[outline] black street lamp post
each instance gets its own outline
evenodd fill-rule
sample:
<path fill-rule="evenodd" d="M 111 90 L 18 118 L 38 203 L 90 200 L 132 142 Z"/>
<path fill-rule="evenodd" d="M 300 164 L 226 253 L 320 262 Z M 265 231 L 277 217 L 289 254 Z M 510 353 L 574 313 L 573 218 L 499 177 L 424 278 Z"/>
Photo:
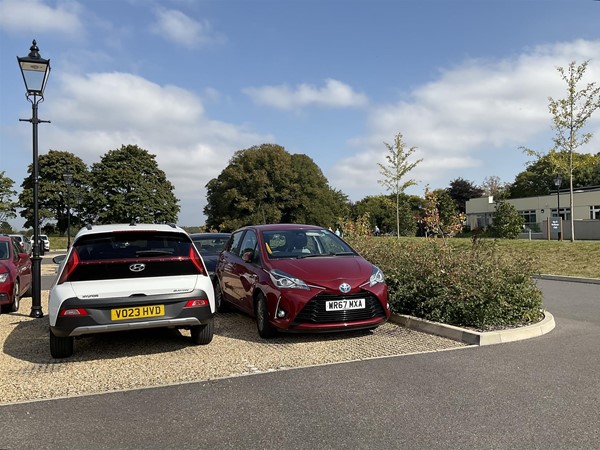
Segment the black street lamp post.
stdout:
<path fill-rule="evenodd" d="M 70 220 L 70 186 L 73 180 L 73 175 L 69 172 L 63 174 L 63 178 L 67 186 L 67 236 L 68 240 L 67 245 L 67 250 L 70 248 L 71 244 Z"/>
<path fill-rule="evenodd" d="M 33 156 L 32 173 L 33 195 L 33 217 L 34 239 L 32 262 L 32 304 L 30 317 L 37 318 L 43 318 L 43 313 L 41 303 L 41 268 L 40 245 L 40 240 L 38 192 L 39 184 L 38 149 L 38 123 L 50 123 L 50 121 L 38 120 L 38 104 L 44 100 L 43 94 L 50 70 L 50 61 L 41 57 L 35 40 L 33 40 L 29 55 L 25 57 L 16 57 L 26 86 L 26 98 L 32 105 L 32 118 L 18 120 L 31 122 L 33 130 Z"/>
<path fill-rule="evenodd" d="M 557 188 L 557 212 L 559 219 L 558 241 L 562 240 L 562 217 L 560 207 L 560 187 L 562 183 L 562 178 L 560 173 L 558 173 L 554 179 L 554 183 Z"/>

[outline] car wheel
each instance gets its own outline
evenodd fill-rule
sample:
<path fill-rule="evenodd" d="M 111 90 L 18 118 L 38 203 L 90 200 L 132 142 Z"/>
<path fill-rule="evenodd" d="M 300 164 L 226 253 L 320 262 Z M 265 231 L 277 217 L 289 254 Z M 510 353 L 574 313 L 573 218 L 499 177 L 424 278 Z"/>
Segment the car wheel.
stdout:
<path fill-rule="evenodd" d="M 215 280 L 216 283 L 214 284 L 215 302 L 216 311 L 219 312 L 225 312 L 229 311 L 229 308 L 227 304 L 223 300 L 223 294 L 220 286 L 218 282 L 218 280 Z"/>
<path fill-rule="evenodd" d="M 190 328 L 192 340 L 194 344 L 201 345 L 207 345 L 212 341 L 214 333 L 214 319 L 211 318 L 205 325 L 194 326 Z"/>
<path fill-rule="evenodd" d="M 10 309 L 11 312 L 17 312 L 19 308 L 20 304 L 20 285 L 18 281 L 15 281 L 14 285 L 13 302 Z"/>
<path fill-rule="evenodd" d="M 74 348 L 74 338 L 70 336 L 68 337 L 57 337 L 50 329 L 50 353 L 53 358 L 64 358 L 69 357 L 73 354 Z"/>
<path fill-rule="evenodd" d="M 261 338 L 268 339 L 274 337 L 276 334 L 276 329 L 269 323 L 268 314 L 267 304 L 265 296 L 261 292 L 258 296 L 256 304 L 256 319 L 258 332 Z"/>

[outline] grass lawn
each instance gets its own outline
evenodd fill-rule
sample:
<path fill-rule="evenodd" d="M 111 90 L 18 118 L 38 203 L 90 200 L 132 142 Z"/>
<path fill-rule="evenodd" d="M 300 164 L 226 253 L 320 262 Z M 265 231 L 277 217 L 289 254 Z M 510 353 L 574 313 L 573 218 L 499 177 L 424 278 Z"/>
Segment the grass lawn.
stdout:
<path fill-rule="evenodd" d="M 502 250 L 508 252 L 521 252 L 535 257 L 538 261 L 540 274 L 546 274 L 593 278 L 600 278 L 600 241 L 577 241 L 573 243 L 568 241 L 526 240 L 498 240 L 499 245 Z M 67 249 L 67 238 L 50 236 L 50 242 L 51 250 Z M 454 245 L 460 246 L 471 245 L 471 239 L 451 239 L 450 242 Z M 419 238 L 400 238 L 404 239 L 421 239 Z"/>
<path fill-rule="evenodd" d="M 522 253 L 534 257 L 537 261 L 540 274 L 559 275 L 600 279 L 600 241 L 577 241 L 573 243 L 569 241 L 527 240 L 497 240 L 498 244 L 501 250 L 510 254 Z M 471 245 L 471 240 L 466 238 L 449 240 L 453 245 L 460 246 Z"/>

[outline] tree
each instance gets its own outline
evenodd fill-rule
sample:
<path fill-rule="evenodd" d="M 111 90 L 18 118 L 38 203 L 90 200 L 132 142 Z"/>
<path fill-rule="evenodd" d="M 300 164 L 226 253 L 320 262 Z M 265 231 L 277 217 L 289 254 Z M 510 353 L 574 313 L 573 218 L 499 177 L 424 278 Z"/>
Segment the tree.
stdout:
<path fill-rule="evenodd" d="M 548 154 L 540 156 L 538 159 L 527 165 L 526 169 L 518 174 L 509 189 L 509 198 L 521 198 L 548 195 L 556 190 L 556 186 L 554 182 L 557 172 L 557 170 L 553 161 L 557 159 L 566 159 L 567 155 L 557 156 L 555 150 L 551 150 Z M 595 155 L 584 153 L 574 153 L 573 156 L 574 167 L 573 172 L 573 185 L 575 189 L 587 186 L 600 185 L 600 153 Z"/>
<path fill-rule="evenodd" d="M 509 184 L 502 182 L 498 176 L 490 176 L 485 178 L 480 188 L 483 191 L 484 195 L 502 198 L 506 197 L 508 194 Z"/>
<path fill-rule="evenodd" d="M 556 67 L 562 79 L 567 85 L 567 97 L 556 100 L 549 96 L 549 111 L 553 118 L 553 128 L 555 135 L 553 139 L 555 152 L 549 154 L 556 171 L 566 175 L 569 183 L 570 203 L 570 208 L 573 212 L 574 204 L 574 173 L 576 166 L 575 151 L 589 142 L 593 136 L 591 132 L 582 132 L 588 120 L 600 106 L 600 87 L 597 87 L 595 82 L 589 83 L 583 88 L 578 90 L 579 85 L 583 78 L 589 62 L 588 60 L 579 65 L 574 61 L 569 64 L 568 68 Z M 574 214 L 571 214 L 571 241 L 575 242 L 574 225 Z M 525 148 L 526 152 L 539 158 L 543 155 L 533 150 Z"/>
<path fill-rule="evenodd" d="M 368 196 L 360 200 L 353 205 L 352 212 L 352 217 L 356 220 L 368 214 L 372 231 L 376 225 L 380 228 L 381 233 L 387 234 L 392 232 L 397 228 L 396 223 L 396 200 L 393 195 L 381 195 L 377 196 Z M 414 236 L 417 228 L 415 213 L 410 202 L 410 197 L 406 195 L 402 194 L 400 198 L 399 216 L 400 220 L 400 235 L 405 236 Z"/>
<path fill-rule="evenodd" d="M 88 190 L 89 173 L 86 165 L 80 158 L 69 152 L 57 150 L 51 150 L 46 154 L 39 156 L 39 176 L 38 199 L 40 226 L 46 221 L 54 219 L 57 221 L 57 229 L 63 235 L 67 228 L 67 202 L 71 210 L 71 224 L 76 227 L 79 223 L 79 208 L 77 200 Z M 26 219 L 25 227 L 33 227 L 33 212 L 32 165 L 28 168 L 29 174 L 22 183 L 23 190 L 19 196 L 19 204 L 25 209 L 19 214 Z M 62 174 L 72 173 L 72 182 L 70 186 L 66 184 Z"/>
<path fill-rule="evenodd" d="M 490 236 L 501 238 L 514 239 L 518 238 L 519 233 L 523 232 L 524 219 L 522 215 L 520 215 L 514 206 L 503 199 L 496 201 L 496 206 L 492 224 L 489 226 L 487 231 Z"/>
<path fill-rule="evenodd" d="M 471 199 L 481 197 L 484 195 L 484 190 L 478 187 L 470 181 L 465 180 L 461 178 L 458 178 L 451 181 L 449 187 L 445 190 L 455 202 L 459 212 L 462 213 L 466 213 L 466 202 Z"/>
<path fill-rule="evenodd" d="M 291 155 L 281 146 L 273 144 L 263 144 L 236 152 L 225 169 L 218 176 L 207 183 L 207 204 L 204 209 L 207 227 L 225 231 L 231 231 L 248 224 L 293 222 L 300 223 L 311 223 L 326 226 L 334 225 L 337 217 L 344 216 L 349 209 L 347 197 L 342 193 L 331 188 L 318 166 L 308 156 L 300 154 Z"/>
<path fill-rule="evenodd" d="M 17 192 L 13 190 L 14 181 L 5 175 L 5 171 L 0 171 L 0 231 L 4 232 L 7 231 L 12 231 L 12 227 L 7 223 L 8 219 L 16 218 L 16 211 L 17 203 L 13 199 Z"/>
<path fill-rule="evenodd" d="M 427 236 L 435 236 L 444 238 L 453 236 L 462 230 L 464 221 L 464 214 L 458 212 L 456 204 L 445 188 L 432 191 L 426 188 L 422 220 L 425 228 L 425 232 Z"/>
<path fill-rule="evenodd" d="M 380 173 L 384 178 L 377 181 L 396 196 L 396 226 L 397 236 L 400 237 L 400 195 L 407 188 L 417 184 L 413 178 L 401 183 L 401 180 L 415 167 L 423 160 L 419 159 L 409 164 L 408 160 L 416 150 L 416 146 L 406 150 L 402 134 L 398 133 L 395 137 L 393 146 L 384 142 L 384 144 L 388 150 L 388 154 L 386 156 L 387 164 L 377 163 L 380 169 Z"/>
<path fill-rule="evenodd" d="M 127 145 L 117 149 L 111 150 L 104 155 L 99 163 L 93 164 L 91 168 L 90 189 L 88 196 L 91 207 L 87 214 L 95 217 L 99 223 L 128 223 L 134 221 L 139 223 L 143 222 L 154 223 L 176 223 L 180 208 L 177 199 L 174 194 L 174 186 L 168 181 L 165 173 L 159 168 L 154 155 L 136 145 Z"/>

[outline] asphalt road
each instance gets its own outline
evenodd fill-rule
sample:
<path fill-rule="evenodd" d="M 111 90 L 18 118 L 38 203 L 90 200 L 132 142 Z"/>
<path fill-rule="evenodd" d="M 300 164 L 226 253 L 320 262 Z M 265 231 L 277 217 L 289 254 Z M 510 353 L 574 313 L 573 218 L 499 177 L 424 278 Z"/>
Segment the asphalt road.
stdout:
<path fill-rule="evenodd" d="M 544 336 L 514 343 L 314 367 L 166 387 L 12 405 L 0 407 L 0 448 L 240 448 L 316 448 L 499 449 L 600 448 L 598 409 L 600 398 L 600 285 L 546 281 L 539 282 L 544 292 L 546 308 L 555 316 L 556 328 Z"/>

